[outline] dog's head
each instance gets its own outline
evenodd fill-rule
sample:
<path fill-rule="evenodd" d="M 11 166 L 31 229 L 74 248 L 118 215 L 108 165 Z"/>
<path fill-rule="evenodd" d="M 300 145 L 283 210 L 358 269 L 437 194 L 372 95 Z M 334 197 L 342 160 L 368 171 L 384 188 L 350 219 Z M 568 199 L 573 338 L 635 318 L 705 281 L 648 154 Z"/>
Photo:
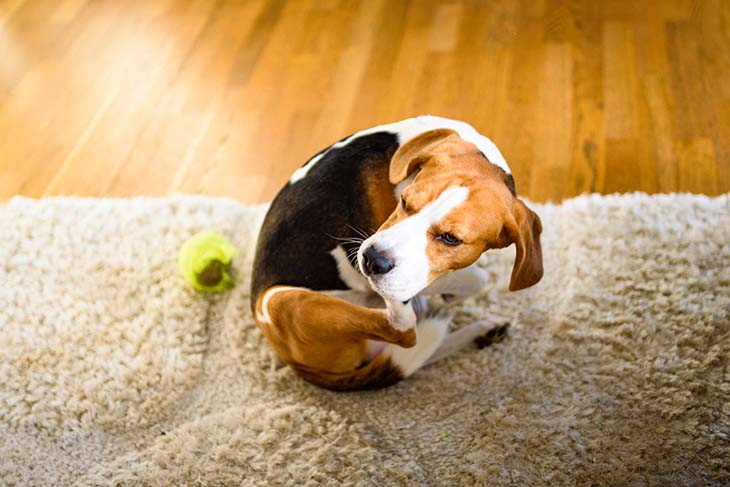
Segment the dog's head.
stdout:
<path fill-rule="evenodd" d="M 531 286 L 541 279 L 543 272 L 540 238 L 542 228 L 540 218 L 516 197 L 512 177 L 486 159 L 475 145 L 462 139 L 456 132 L 448 129 L 438 129 L 421 134 L 400 147 L 390 162 L 390 181 L 395 185 L 411 178 L 396 209 L 375 233 L 363 242 L 358 253 L 358 265 L 376 291 L 388 298 L 404 301 L 409 300 L 440 275 L 472 264 L 487 250 L 516 244 L 516 256 L 509 288 L 514 291 Z"/>

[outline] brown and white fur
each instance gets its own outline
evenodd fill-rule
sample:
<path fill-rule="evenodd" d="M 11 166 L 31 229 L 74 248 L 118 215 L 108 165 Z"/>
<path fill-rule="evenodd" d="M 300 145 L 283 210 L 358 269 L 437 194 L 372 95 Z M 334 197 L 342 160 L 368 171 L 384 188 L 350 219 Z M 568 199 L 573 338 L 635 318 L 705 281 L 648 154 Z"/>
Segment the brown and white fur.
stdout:
<path fill-rule="evenodd" d="M 416 315 L 429 293 L 459 299 L 478 293 L 486 286 L 486 273 L 474 264 L 483 252 L 516 244 L 516 257 L 510 280 L 509 290 L 520 290 L 538 282 L 542 276 L 541 221 L 517 196 L 508 166 L 494 144 L 466 123 L 427 115 L 359 132 L 318 153 L 296 172 L 271 205 L 263 225 L 254 265 L 252 301 L 256 322 L 281 359 L 306 380 L 328 389 L 345 390 L 385 387 L 407 377 L 421 367 L 461 349 L 494 328 L 493 322 L 479 321 L 448 334 L 449 317 L 446 313 Z M 354 237 L 351 231 L 366 228 L 378 228 L 364 240 Z"/>

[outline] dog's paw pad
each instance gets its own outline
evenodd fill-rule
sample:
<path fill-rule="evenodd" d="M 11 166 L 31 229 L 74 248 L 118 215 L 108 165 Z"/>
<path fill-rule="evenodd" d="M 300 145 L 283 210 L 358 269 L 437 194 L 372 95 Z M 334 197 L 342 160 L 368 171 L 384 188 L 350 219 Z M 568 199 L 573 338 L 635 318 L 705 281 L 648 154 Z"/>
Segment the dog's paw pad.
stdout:
<path fill-rule="evenodd" d="M 496 326 L 488 331 L 484 334 L 477 337 L 474 341 L 478 348 L 482 349 L 492 344 L 503 340 L 511 323 L 507 322 L 503 323 L 503 324 Z"/>

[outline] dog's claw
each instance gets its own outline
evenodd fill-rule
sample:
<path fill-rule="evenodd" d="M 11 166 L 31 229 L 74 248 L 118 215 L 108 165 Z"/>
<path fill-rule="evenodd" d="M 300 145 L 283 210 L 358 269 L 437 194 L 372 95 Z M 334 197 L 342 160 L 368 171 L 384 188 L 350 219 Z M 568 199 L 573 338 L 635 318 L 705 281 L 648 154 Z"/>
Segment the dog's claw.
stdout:
<path fill-rule="evenodd" d="M 443 307 L 439 307 L 431 310 L 429 312 L 426 316 L 428 318 L 433 318 L 445 320 L 450 320 L 454 317 L 454 313 L 448 309 Z"/>
<path fill-rule="evenodd" d="M 502 324 L 496 326 L 488 331 L 483 335 L 476 337 L 474 341 L 478 348 L 482 349 L 492 344 L 503 340 L 507 333 L 507 330 L 510 325 L 510 322 L 505 322 Z"/>
<path fill-rule="evenodd" d="M 411 304 L 416 315 L 417 320 L 419 321 L 428 316 L 430 309 L 427 299 L 423 296 L 418 295 L 411 300 Z"/>

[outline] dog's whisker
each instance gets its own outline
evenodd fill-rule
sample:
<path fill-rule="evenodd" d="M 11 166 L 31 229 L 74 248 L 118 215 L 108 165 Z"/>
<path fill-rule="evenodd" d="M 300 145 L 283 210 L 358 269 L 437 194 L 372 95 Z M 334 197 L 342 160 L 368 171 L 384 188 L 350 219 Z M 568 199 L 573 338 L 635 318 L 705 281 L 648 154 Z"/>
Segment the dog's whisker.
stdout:
<path fill-rule="evenodd" d="M 365 234 L 362 230 L 352 225 L 348 224 L 345 225 L 356 233 L 361 236 L 364 236 Z"/>
<path fill-rule="evenodd" d="M 339 241 L 348 242 L 361 242 L 364 240 L 363 239 L 356 237 L 331 237 Z"/>
<path fill-rule="evenodd" d="M 335 240 L 346 243 L 357 243 L 357 244 L 361 243 L 365 240 L 364 239 L 359 237 L 339 237 L 329 234 L 325 234 L 329 237 Z"/>
<path fill-rule="evenodd" d="M 353 226 L 349 224 L 347 224 L 347 226 L 365 239 L 369 238 L 370 234 L 364 230 Z"/>

